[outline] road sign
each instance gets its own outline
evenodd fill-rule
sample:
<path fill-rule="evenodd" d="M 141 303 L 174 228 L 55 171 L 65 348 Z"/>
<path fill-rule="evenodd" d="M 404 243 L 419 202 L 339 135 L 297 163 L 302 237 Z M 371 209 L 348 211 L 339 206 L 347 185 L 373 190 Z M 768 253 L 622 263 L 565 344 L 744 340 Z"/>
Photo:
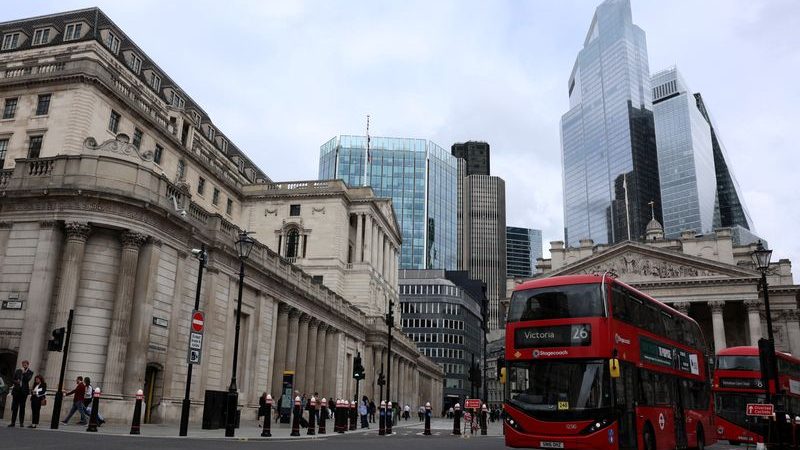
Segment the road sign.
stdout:
<path fill-rule="evenodd" d="M 204 328 L 204 313 L 201 311 L 194 311 L 192 315 L 191 326 L 193 332 L 202 333 Z"/>
<path fill-rule="evenodd" d="M 751 416 L 757 416 L 770 417 L 774 415 L 774 404 L 746 404 L 746 415 Z"/>
<path fill-rule="evenodd" d="M 202 348 L 202 340 L 203 334 L 201 333 L 197 333 L 192 332 L 190 333 L 189 348 L 192 349 L 197 350 L 201 350 Z"/>
<path fill-rule="evenodd" d="M 480 409 L 481 407 L 481 400 L 479 399 L 466 399 L 464 405 L 465 409 Z"/>

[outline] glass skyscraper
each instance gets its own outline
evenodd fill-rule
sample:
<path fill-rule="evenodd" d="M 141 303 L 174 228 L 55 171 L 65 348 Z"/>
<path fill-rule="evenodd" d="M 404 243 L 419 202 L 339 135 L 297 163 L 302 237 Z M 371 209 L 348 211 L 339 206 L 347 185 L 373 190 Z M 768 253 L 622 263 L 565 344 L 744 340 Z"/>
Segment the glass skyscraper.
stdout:
<path fill-rule="evenodd" d="M 341 179 L 349 186 L 371 186 L 378 196 L 392 199 L 395 213 L 403 238 L 400 260 L 400 269 L 438 269 L 455 270 L 457 246 L 457 159 L 435 143 L 423 139 L 403 138 L 369 137 L 369 155 L 367 149 L 367 137 L 342 135 L 334 138 L 322 145 L 320 150 L 319 179 Z"/>
<path fill-rule="evenodd" d="M 677 238 L 684 230 L 693 230 L 698 233 L 707 234 L 719 227 L 733 227 L 735 243 L 747 244 L 757 238 L 753 232 L 752 223 L 740 193 L 738 185 L 728 165 L 726 152 L 700 94 L 693 94 L 676 68 L 672 67 L 652 75 L 653 102 L 660 177 L 664 232 L 666 238 Z"/>
<path fill-rule="evenodd" d="M 507 263 L 507 276 L 512 277 L 527 278 L 537 273 L 536 264 L 536 259 L 543 257 L 542 240 L 541 230 L 516 227 L 506 227 Z"/>
<path fill-rule="evenodd" d="M 577 245 L 582 238 L 591 238 L 596 243 L 613 243 L 628 239 L 635 240 L 644 235 L 647 223 L 651 220 L 649 203 L 653 202 L 657 219 L 661 220 L 661 204 L 646 40 L 644 30 L 633 24 L 629 0 L 606 0 L 597 8 L 582 49 L 577 56 L 568 84 L 570 110 L 561 118 L 561 135 L 564 197 L 565 239 L 568 245 Z"/>

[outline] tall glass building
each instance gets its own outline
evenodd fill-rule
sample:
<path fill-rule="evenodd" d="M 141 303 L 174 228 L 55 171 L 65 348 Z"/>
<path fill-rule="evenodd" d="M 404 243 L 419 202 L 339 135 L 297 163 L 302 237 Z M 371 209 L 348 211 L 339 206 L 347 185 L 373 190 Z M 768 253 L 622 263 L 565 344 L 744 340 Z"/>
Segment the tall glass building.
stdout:
<path fill-rule="evenodd" d="M 438 269 L 455 270 L 457 263 L 457 159 L 435 143 L 423 139 L 403 138 L 369 137 L 369 154 L 367 154 L 367 137 L 343 135 L 334 138 L 322 145 L 320 150 L 319 179 L 341 179 L 349 186 L 371 186 L 378 196 L 392 198 L 394 209 L 403 237 L 400 261 L 400 269 Z"/>
<path fill-rule="evenodd" d="M 536 266 L 536 259 L 543 257 L 542 238 L 541 230 L 508 226 L 506 230 L 507 256 L 507 277 L 527 278 L 537 273 Z"/>
<path fill-rule="evenodd" d="M 719 227 L 729 227 L 734 229 L 734 241 L 738 244 L 746 244 L 759 238 L 754 234 L 751 220 L 734 176 L 727 162 L 727 154 L 700 94 L 692 93 L 677 68 L 672 67 L 656 73 L 652 77 L 653 105 L 658 153 L 664 232 L 667 238 L 678 238 L 683 230 L 693 230 L 698 233 L 707 234 Z"/>
<path fill-rule="evenodd" d="M 568 245 L 577 245 L 581 239 L 590 238 L 597 243 L 612 243 L 644 236 L 647 224 L 651 218 L 649 202 L 654 202 L 657 219 L 661 220 L 661 204 L 646 40 L 644 30 L 633 24 L 629 0 L 606 0 L 597 8 L 582 49 L 577 56 L 568 84 L 570 110 L 561 118 L 561 132 L 565 226 L 565 240 Z"/>

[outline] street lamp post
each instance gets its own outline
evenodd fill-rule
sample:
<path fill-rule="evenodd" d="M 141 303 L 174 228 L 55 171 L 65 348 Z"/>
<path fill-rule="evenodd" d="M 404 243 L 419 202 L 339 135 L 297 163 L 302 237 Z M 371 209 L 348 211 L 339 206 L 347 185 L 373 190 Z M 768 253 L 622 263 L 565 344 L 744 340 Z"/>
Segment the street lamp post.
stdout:
<path fill-rule="evenodd" d="M 762 372 L 766 371 L 771 373 L 773 382 L 776 396 L 777 398 L 780 394 L 780 387 L 775 354 L 774 339 L 772 324 L 771 310 L 769 300 L 767 273 L 769 269 L 772 250 L 765 249 L 760 239 L 756 248 L 751 254 L 752 260 L 757 269 L 761 272 L 760 286 L 764 297 L 764 301 L 767 325 L 768 347 L 768 354 L 761 356 L 760 360 L 767 363 L 770 367 L 762 367 Z M 781 437 L 781 430 L 785 422 L 785 412 L 775 407 L 776 417 L 776 422 L 775 437 L 778 442 L 779 449 L 783 448 Z M 766 382 L 766 394 L 767 402 L 771 403 L 773 399 L 769 382 Z M 759 346 L 760 352 L 763 352 L 763 347 Z"/>
<path fill-rule="evenodd" d="M 393 335 L 392 334 L 392 329 L 394 325 L 394 317 L 393 313 L 394 303 L 390 298 L 388 311 L 386 315 L 386 321 L 388 334 L 387 351 L 387 360 L 386 383 L 386 396 L 388 401 L 391 401 L 391 370 L 392 348 Z"/>
<path fill-rule="evenodd" d="M 236 247 L 240 261 L 239 284 L 236 314 L 236 319 L 231 382 L 228 391 L 225 437 L 233 437 L 235 433 L 236 416 L 238 401 L 238 393 L 236 380 L 238 360 L 238 352 L 243 289 L 245 261 L 249 256 L 255 241 L 249 237 L 250 233 L 243 230 L 239 234 L 236 243 Z"/>
<path fill-rule="evenodd" d="M 194 364 L 188 363 L 187 376 L 185 390 L 185 396 L 182 403 L 181 417 L 180 421 L 179 436 L 187 436 L 190 407 L 190 396 L 192 377 L 192 373 Z M 194 309 L 193 311 L 198 311 L 201 291 L 203 272 L 206 265 L 208 256 L 205 248 L 205 244 L 201 244 L 201 249 L 193 249 L 192 253 L 198 258 L 199 262 Z"/>

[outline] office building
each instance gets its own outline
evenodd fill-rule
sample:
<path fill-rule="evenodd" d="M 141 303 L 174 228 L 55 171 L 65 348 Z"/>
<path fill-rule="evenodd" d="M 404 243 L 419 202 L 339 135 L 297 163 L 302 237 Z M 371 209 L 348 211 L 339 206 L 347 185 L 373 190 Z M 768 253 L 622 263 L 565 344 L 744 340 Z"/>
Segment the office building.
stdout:
<path fill-rule="evenodd" d="M 457 159 L 433 142 L 422 139 L 371 137 L 343 135 L 332 139 L 320 147 L 319 179 L 342 179 L 349 187 L 371 186 L 379 197 L 391 198 L 397 221 L 401 228 L 402 240 L 400 259 L 400 269 L 455 269 L 457 264 Z"/>
<path fill-rule="evenodd" d="M 507 276 L 517 278 L 528 278 L 537 273 L 536 264 L 536 260 L 542 257 L 542 235 L 540 230 L 516 227 L 506 227 L 507 265 Z"/>
<path fill-rule="evenodd" d="M 489 143 L 477 141 L 469 141 L 464 143 L 456 143 L 451 146 L 451 152 L 453 156 L 463 159 L 466 163 L 466 176 L 475 175 L 490 175 L 490 148 Z"/>
<path fill-rule="evenodd" d="M 566 246 L 576 246 L 581 239 L 591 239 L 597 243 L 611 243 L 638 238 L 645 235 L 646 226 L 651 218 L 650 202 L 654 204 L 656 218 L 661 221 L 661 203 L 646 40 L 644 31 L 633 23 L 629 0 L 606 0 L 597 9 L 585 39 L 583 48 L 578 54 L 568 82 L 570 109 L 561 119 L 565 236 Z"/>

